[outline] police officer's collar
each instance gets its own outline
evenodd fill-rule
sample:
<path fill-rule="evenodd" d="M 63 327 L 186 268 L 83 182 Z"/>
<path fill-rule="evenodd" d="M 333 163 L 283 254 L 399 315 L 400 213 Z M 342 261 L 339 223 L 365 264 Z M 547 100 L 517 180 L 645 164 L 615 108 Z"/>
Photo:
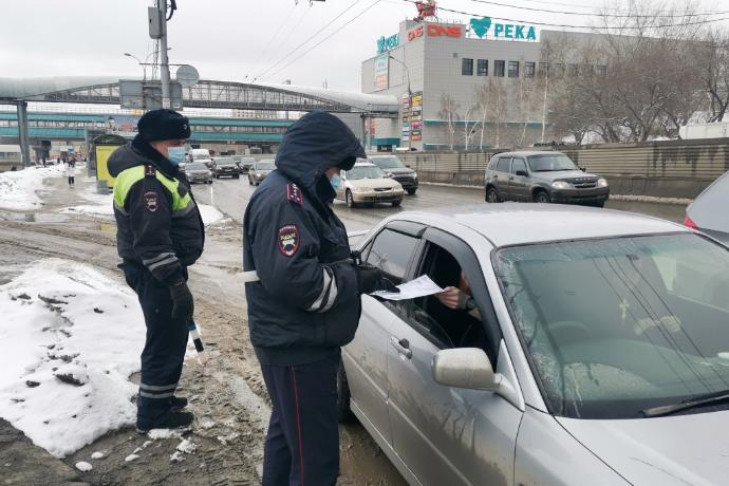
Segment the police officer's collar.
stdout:
<path fill-rule="evenodd" d="M 165 157 L 163 156 L 138 134 L 136 135 L 131 144 L 133 149 L 148 160 L 155 168 L 163 173 L 167 177 L 171 179 L 179 176 L 179 167 L 171 162 Z"/>

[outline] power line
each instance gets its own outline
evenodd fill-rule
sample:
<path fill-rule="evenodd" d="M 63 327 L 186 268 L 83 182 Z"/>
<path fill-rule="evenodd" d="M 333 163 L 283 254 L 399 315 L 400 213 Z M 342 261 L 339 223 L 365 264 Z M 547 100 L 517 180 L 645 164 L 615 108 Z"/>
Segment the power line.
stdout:
<path fill-rule="evenodd" d="M 281 32 L 283 28 L 292 17 L 295 11 L 298 4 L 292 9 L 290 9 L 289 13 L 280 25 L 276 31 L 266 44 L 264 48 L 260 51 L 253 65 L 257 68 L 260 62 L 263 58 L 265 54 L 268 50 L 272 43 L 277 37 Z M 247 73 L 246 78 L 249 77 Z"/>
<path fill-rule="evenodd" d="M 340 18 L 351 9 L 362 0 L 357 0 L 351 4 L 339 14 L 327 23 L 311 36 L 304 41 L 282 58 L 267 69 L 259 73 L 251 82 L 254 82 L 268 73 L 294 54 L 305 45 Z"/>
<path fill-rule="evenodd" d="M 314 49 L 336 34 L 382 1 L 383 0 L 377 0 L 354 17 L 348 21 L 344 24 L 321 40 L 316 44 L 311 47 L 295 59 L 283 66 L 279 69 L 267 77 L 270 77 L 277 74 L 305 56 Z"/>
<path fill-rule="evenodd" d="M 659 14 L 653 15 L 637 14 L 633 15 L 629 14 L 616 14 L 594 13 L 588 13 L 569 11 L 562 11 L 539 8 L 502 3 L 486 0 L 471 0 L 472 2 L 486 4 L 496 6 L 505 7 L 542 13 L 548 13 L 566 15 L 596 17 L 619 18 L 686 18 L 704 16 L 728 15 L 729 11 L 719 12 L 702 12 L 682 14 Z"/>
<path fill-rule="evenodd" d="M 585 25 L 574 25 L 562 24 L 534 21 L 525 21 L 522 19 L 514 19 L 502 17 L 491 16 L 490 18 L 503 21 L 517 23 L 526 23 L 539 26 L 565 28 L 600 30 L 606 30 L 608 31 L 616 29 L 618 27 Z M 687 26 L 705 24 L 722 21 L 729 20 L 729 16 L 715 19 L 700 20 L 689 22 L 651 26 L 654 28 L 670 28 Z M 454 13 L 471 17 L 475 17 L 480 18 L 485 15 L 476 13 L 446 8 L 438 6 L 438 10 Z M 619 27 L 625 30 L 640 30 L 644 27 L 632 26 Z M 415 4 L 417 0 L 401 0 L 405 2 Z"/>

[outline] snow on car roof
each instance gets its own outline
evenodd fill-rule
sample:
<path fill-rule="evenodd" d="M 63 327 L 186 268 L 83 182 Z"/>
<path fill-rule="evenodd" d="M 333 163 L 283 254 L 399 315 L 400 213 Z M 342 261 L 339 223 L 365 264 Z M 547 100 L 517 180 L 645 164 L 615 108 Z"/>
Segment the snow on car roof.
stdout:
<path fill-rule="evenodd" d="M 504 246 L 566 240 L 615 237 L 621 236 L 679 232 L 690 232 L 690 230 L 678 224 L 656 218 L 623 211 L 575 206 L 513 203 L 440 208 L 433 210 L 401 213 L 392 218 L 419 222 L 438 227 L 455 223 L 473 230 L 488 238 L 495 246 Z"/>

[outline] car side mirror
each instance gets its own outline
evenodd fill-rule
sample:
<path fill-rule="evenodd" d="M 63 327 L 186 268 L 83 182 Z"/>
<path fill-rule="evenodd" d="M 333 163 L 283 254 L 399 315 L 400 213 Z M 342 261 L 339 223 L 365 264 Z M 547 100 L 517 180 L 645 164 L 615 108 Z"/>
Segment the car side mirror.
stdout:
<path fill-rule="evenodd" d="M 522 170 L 517 170 L 516 173 L 517 176 L 528 177 L 528 173 L 526 171 Z"/>
<path fill-rule="evenodd" d="M 412 167 L 408 164 L 406 164 L 405 166 L 406 168 L 410 168 Z"/>
<path fill-rule="evenodd" d="M 499 387 L 499 382 L 488 357 L 482 349 L 476 348 L 458 348 L 439 351 L 433 359 L 432 366 L 433 377 L 436 382 L 442 385 L 459 388 L 481 390 L 493 390 Z"/>
<path fill-rule="evenodd" d="M 578 168 L 583 172 L 586 172 L 586 168 L 582 167 Z"/>

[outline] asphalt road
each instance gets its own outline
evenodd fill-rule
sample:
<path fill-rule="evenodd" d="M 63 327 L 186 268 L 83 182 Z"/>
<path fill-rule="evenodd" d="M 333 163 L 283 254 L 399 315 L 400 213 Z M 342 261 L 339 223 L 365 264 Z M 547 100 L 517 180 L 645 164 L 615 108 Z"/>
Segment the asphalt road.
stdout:
<path fill-rule="evenodd" d="M 387 204 L 379 204 L 374 207 L 361 207 L 350 209 L 342 201 L 335 201 L 334 209 L 349 231 L 369 230 L 384 218 L 402 211 L 415 210 L 426 210 L 430 208 L 455 207 L 473 204 L 484 204 L 483 189 L 427 185 L 422 185 L 414 196 L 406 195 L 401 206 L 394 208 Z M 211 185 L 193 185 L 193 192 L 199 202 L 213 205 L 237 222 L 241 224 L 245 207 L 256 187 L 249 185 L 247 178 L 217 180 Z M 677 222 L 683 221 L 685 208 L 680 205 L 609 200 L 606 207 L 616 209 L 641 213 Z"/>

